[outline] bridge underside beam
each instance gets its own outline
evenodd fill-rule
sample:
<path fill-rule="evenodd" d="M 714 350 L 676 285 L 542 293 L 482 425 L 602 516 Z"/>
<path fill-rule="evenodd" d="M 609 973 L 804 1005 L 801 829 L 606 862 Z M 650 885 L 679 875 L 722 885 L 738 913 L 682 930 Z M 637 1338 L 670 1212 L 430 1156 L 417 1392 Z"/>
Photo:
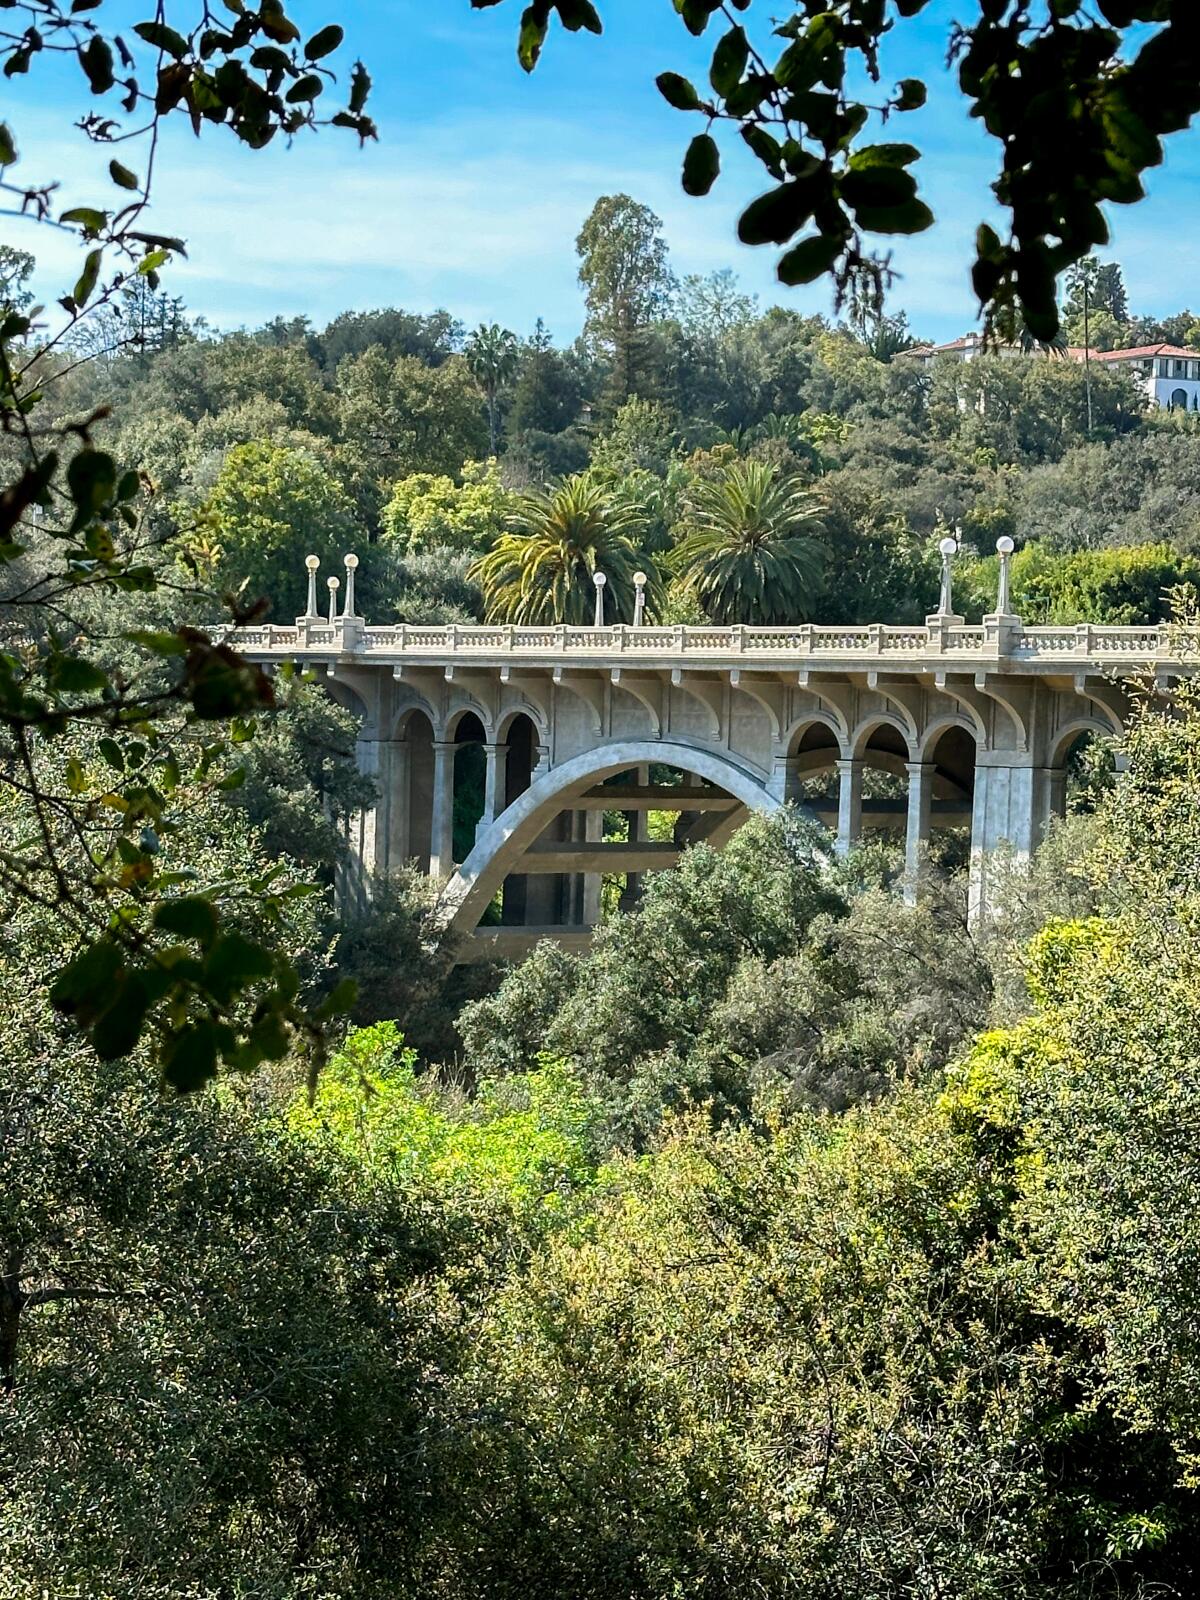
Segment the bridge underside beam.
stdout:
<path fill-rule="evenodd" d="M 864 826 L 882 827 L 893 825 L 903 827 L 908 814 L 908 803 L 906 799 L 884 797 L 863 800 L 860 819 Z M 930 812 L 943 827 L 969 825 L 972 819 L 972 804 L 969 798 L 959 799 L 936 799 L 931 802 Z M 836 823 L 838 815 L 838 802 L 833 799 L 823 800 L 819 798 L 804 801 L 806 809 L 832 828 Z"/>
<path fill-rule="evenodd" d="M 677 865 L 682 850 L 672 844 L 655 842 L 599 844 L 587 841 L 554 842 L 532 847 L 521 859 L 513 871 L 526 875 L 570 873 L 622 873 L 660 870 Z"/>
<path fill-rule="evenodd" d="M 519 927 L 495 926 L 479 927 L 460 944 L 456 953 L 456 963 L 462 965 L 480 964 L 495 961 L 520 961 L 530 954 L 539 943 L 549 939 L 569 953 L 584 953 L 591 946 L 592 928 L 548 925 Z"/>
<path fill-rule="evenodd" d="M 604 809 L 618 812 L 659 810 L 670 811 L 729 811 L 737 808 L 739 802 L 733 797 L 711 789 L 703 789 L 690 786 L 651 786 L 631 785 L 626 787 L 596 788 L 570 801 L 573 809 Z"/>

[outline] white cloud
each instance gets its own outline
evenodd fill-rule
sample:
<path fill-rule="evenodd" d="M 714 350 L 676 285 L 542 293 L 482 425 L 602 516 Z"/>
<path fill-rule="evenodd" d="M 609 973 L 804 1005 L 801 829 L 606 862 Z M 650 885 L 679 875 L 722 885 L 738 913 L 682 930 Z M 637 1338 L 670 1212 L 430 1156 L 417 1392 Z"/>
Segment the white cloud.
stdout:
<path fill-rule="evenodd" d="M 537 109 L 519 118 L 457 114 L 423 122 L 384 122 L 382 143 L 359 150 L 351 137 L 329 133 L 253 154 L 217 130 L 196 141 L 178 128 L 165 138 L 151 227 L 189 240 L 189 258 L 171 268 L 171 281 L 193 309 L 221 327 L 257 323 L 274 314 L 307 314 L 318 324 L 343 309 L 395 303 L 419 310 L 445 306 L 468 323 L 496 319 L 523 330 L 542 314 L 560 338 L 574 334 L 583 318 L 573 245 L 578 227 L 599 194 L 624 188 L 659 211 L 680 273 L 732 265 L 764 304 L 777 300 L 809 313 L 831 309 L 825 285 L 792 294 L 774 280 L 774 252 L 741 248 L 735 237 L 736 212 L 763 179 L 749 157 L 726 139 L 727 173 L 710 198 L 697 202 L 682 195 L 676 175 L 683 134 L 648 137 L 617 119 L 578 122 Z M 895 260 L 901 276 L 893 297 L 923 333 L 948 337 L 973 323 L 975 307 L 967 276 L 974 230 L 984 207 L 993 159 L 974 128 L 933 126 L 921 176 L 940 224 L 929 236 L 896 241 Z M 1200 251 L 1182 226 L 1174 196 L 1195 178 L 1195 144 L 1172 149 L 1172 165 L 1155 179 L 1156 197 L 1139 208 L 1115 213 L 1116 241 L 1136 307 L 1162 311 L 1200 297 L 1196 290 Z M 62 204 L 105 193 L 107 153 L 61 133 L 61 121 L 26 106 L 17 125 L 41 172 L 68 172 Z M 54 296 L 73 280 L 79 253 L 70 235 L 16 224 L 8 237 L 39 254 L 41 293 Z"/>

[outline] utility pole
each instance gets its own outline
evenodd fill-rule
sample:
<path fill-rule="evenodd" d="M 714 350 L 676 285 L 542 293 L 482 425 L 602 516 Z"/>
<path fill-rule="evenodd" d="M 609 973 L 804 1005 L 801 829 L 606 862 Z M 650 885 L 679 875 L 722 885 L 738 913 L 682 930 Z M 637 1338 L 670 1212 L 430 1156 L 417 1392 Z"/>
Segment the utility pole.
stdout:
<path fill-rule="evenodd" d="M 1083 278 L 1084 307 L 1085 355 L 1085 378 L 1087 421 L 1087 433 L 1090 440 L 1093 426 L 1093 409 L 1090 362 L 1090 275 L 1085 266 Z"/>

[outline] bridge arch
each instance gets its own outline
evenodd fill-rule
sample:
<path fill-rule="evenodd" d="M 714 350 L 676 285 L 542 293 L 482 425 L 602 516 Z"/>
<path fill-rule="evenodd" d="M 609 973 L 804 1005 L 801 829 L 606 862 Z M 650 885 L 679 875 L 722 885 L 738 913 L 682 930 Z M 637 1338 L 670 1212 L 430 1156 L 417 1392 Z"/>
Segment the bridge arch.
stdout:
<path fill-rule="evenodd" d="M 548 744 L 550 740 L 550 720 L 544 709 L 530 701 L 522 704 L 505 708 L 500 714 L 495 724 L 494 735 L 496 743 L 504 743 L 508 738 L 513 726 L 519 719 L 524 718 L 530 723 L 536 734 L 536 743 Z"/>
<path fill-rule="evenodd" d="M 509 873 L 520 872 L 520 859 L 553 818 L 585 790 L 608 777 L 638 766 L 656 764 L 671 766 L 720 786 L 750 810 L 770 814 L 780 809 L 781 802 L 769 793 L 766 773 L 726 751 L 671 740 L 643 739 L 604 743 L 534 776 L 532 781 L 480 835 L 470 854 L 447 884 L 439 901 L 442 926 L 465 936 L 472 931 Z"/>
<path fill-rule="evenodd" d="M 873 711 L 861 720 L 851 735 L 849 746 L 852 758 L 861 759 L 878 752 L 898 756 L 903 760 L 915 760 L 915 728 L 911 726 L 898 714 L 884 711 Z M 903 746 L 903 754 L 898 750 L 889 751 L 885 744 L 873 745 L 872 741 L 883 729 L 894 730 Z"/>
<path fill-rule="evenodd" d="M 838 758 L 847 757 L 849 748 L 848 731 L 843 721 L 832 712 L 808 709 L 787 727 L 781 741 L 783 747 L 792 757 L 799 752 L 807 734 L 816 727 L 824 727 L 833 734 Z"/>
<path fill-rule="evenodd" d="M 1047 765 L 1051 770 L 1064 768 L 1074 746 L 1083 735 L 1091 735 L 1100 740 L 1111 741 L 1118 737 L 1107 721 L 1091 716 L 1084 715 L 1074 718 L 1056 731 Z"/>

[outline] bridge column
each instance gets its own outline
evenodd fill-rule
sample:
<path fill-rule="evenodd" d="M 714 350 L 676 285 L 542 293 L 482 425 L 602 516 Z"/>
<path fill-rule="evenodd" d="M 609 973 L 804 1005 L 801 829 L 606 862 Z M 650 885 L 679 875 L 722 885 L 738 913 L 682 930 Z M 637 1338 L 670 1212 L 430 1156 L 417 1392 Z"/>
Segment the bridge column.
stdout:
<path fill-rule="evenodd" d="M 387 783 L 388 805 L 388 870 L 397 869 L 410 859 L 410 823 L 411 748 L 407 738 L 391 741 L 389 768 Z"/>
<path fill-rule="evenodd" d="M 912 905 L 916 902 L 930 836 L 932 795 L 935 766 L 929 762 L 907 762 L 906 767 L 909 782 L 906 839 L 906 857 L 904 887 L 905 902 Z"/>
<path fill-rule="evenodd" d="M 477 838 L 494 822 L 504 808 L 506 791 L 506 771 L 508 747 L 507 743 L 484 743 L 484 749 L 486 762 L 484 803 L 483 812 L 477 827 Z"/>
<path fill-rule="evenodd" d="M 1064 767 L 1047 770 L 1048 796 L 1048 809 L 1050 816 L 1062 818 L 1066 815 L 1067 772 Z"/>
<path fill-rule="evenodd" d="M 862 797 L 864 765 L 860 759 L 839 759 L 836 763 L 839 776 L 839 800 L 836 850 L 839 855 L 846 856 L 860 837 L 862 822 Z"/>
<path fill-rule="evenodd" d="M 640 810 L 625 813 L 629 843 L 634 844 L 647 841 L 649 837 L 648 812 Z M 631 873 L 626 875 L 626 885 L 619 901 L 619 908 L 623 913 L 634 909 L 640 900 L 643 886 L 641 874 Z M 642 765 L 636 769 L 635 780 L 638 785 L 648 788 L 650 781 L 650 766 Z"/>
<path fill-rule="evenodd" d="M 454 871 L 453 842 L 454 763 L 458 746 L 454 742 L 435 740 L 433 746 L 435 759 L 433 788 L 430 859 L 429 876 L 436 879 L 449 877 Z"/>
<path fill-rule="evenodd" d="M 586 873 L 582 879 L 581 911 L 580 920 L 584 927 L 593 927 L 599 923 L 601 909 L 602 873 Z M 583 813 L 583 836 L 586 841 L 601 845 L 604 837 L 604 812 L 588 810 Z"/>
<path fill-rule="evenodd" d="M 781 803 L 796 800 L 799 788 L 801 763 L 801 757 L 776 754 L 774 758 L 772 772 L 767 791 Z"/>
<path fill-rule="evenodd" d="M 980 753 L 976 767 L 972 823 L 968 905 L 968 922 L 975 926 L 996 910 L 995 895 L 999 886 L 993 860 L 998 851 L 1014 866 L 1027 866 L 1043 834 L 1048 807 L 1048 772 L 1030 762 L 1017 764 Z"/>

